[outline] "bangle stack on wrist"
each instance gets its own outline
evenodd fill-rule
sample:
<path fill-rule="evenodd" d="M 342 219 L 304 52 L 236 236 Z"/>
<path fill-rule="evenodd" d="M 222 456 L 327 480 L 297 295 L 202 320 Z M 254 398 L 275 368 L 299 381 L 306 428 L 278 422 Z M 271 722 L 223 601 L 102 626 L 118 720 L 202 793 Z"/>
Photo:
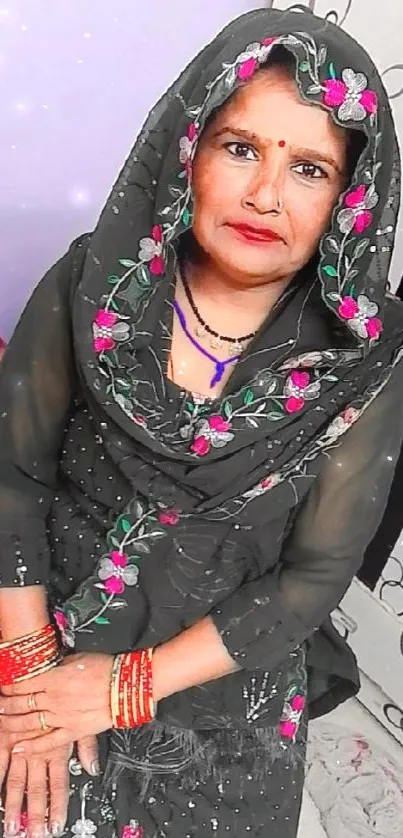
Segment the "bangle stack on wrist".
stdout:
<path fill-rule="evenodd" d="M 133 728 L 151 722 L 155 715 L 155 707 L 153 697 L 152 666 L 153 648 L 118 655 L 115 659 L 111 682 L 111 711 L 114 728 Z"/>
<path fill-rule="evenodd" d="M 0 684 L 4 686 L 11 685 L 34 677 L 47 671 L 59 662 L 59 653 L 55 629 L 49 624 L 43 628 L 30 634 L 11 641 L 0 643 Z"/>

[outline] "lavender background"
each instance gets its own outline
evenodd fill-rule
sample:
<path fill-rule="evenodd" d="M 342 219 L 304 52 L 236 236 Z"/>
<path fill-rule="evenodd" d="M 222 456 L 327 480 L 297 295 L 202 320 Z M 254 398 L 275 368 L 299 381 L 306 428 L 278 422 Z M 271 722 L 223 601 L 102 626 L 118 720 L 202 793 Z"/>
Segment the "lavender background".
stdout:
<path fill-rule="evenodd" d="M 260 6 L 287 8 L 293 0 L 202 0 L 64 0 L 0 0 L 0 327 L 0 333 L 8 338 L 27 296 L 48 267 L 64 252 L 73 238 L 94 225 L 111 186 L 150 107 L 190 58 L 231 18 Z M 370 50 L 382 70 L 402 58 L 403 5 L 393 0 L 305 0 L 305 4 L 322 16 L 335 9 L 342 24 Z M 388 86 L 392 93 L 403 83 L 401 69 L 388 73 Z M 394 281 L 403 270 L 403 235 L 399 243 L 401 271 L 395 268 Z M 398 100 L 397 114 L 403 130 L 402 99 Z"/>
<path fill-rule="evenodd" d="M 198 49 L 213 37 L 230 19 L 259 5 L 251 0 L 205 0 L 200 4 L 194 0 L 10 0 L 0 1 L 0 320 L 0 333 L 8 338 L 28 294 L 50 264 L 64 252 L 71 240 L 94 225 L 111 186 L 150 107 Z"/>

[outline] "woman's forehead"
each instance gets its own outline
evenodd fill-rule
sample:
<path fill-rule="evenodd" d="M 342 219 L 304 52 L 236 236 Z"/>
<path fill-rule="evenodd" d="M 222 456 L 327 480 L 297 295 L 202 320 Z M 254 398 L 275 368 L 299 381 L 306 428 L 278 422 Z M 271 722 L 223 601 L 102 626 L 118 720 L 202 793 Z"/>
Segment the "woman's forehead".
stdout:
<path fill-rule="evenodd" d="M 209 138 L 227 132 L 256 134 L 255 139 L 264 142 L 281 142 L 304 147 L 313 147 L 312 143 L 319 147 L 324 144 L 344 145 L 346 141 L 346 131 L 335 123 L 328 111 L 314 104 L 307 103 L 301 96 L 295 82 L 287 73 L 273 68 L 273 70 L 260 72 L 248 83 L 240 87 L 230 99 L 217 111 L 206 132 Z"/>

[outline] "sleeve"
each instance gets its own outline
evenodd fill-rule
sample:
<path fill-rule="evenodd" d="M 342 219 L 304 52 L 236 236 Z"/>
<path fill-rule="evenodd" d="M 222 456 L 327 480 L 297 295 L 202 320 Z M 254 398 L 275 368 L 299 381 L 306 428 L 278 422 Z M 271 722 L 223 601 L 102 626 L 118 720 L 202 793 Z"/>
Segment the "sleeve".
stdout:
<path fill-rule="evenodd" d="M 296 517 L 291 533 L 283 545 L 277 574 L 269 573 L 243 586 L 215 609 L 211 616 L 231 656 L 245 669 L 265 668 L 270 671 L 320 626 L 339 603 L 362 563 L 365 550 L 377 529 L 386 505 L 403 436 L 403 363 L 399 363 L 385 387 L 329 454 L 321 471 Z"/>
<path fill-rule="evenodd" d="M 50 562 L 46 523 L 57 476 L 58 460 L 66 419 L 72 399 L 74 370 L 70 317 L 71 270 L 73 254 L 82 243 L 78 239 L 64 257 L 49 270 L 32 295 L 14 333 L 0 366 L 0 585 L 4 587 L 41 584 L 48 579 Z"/>

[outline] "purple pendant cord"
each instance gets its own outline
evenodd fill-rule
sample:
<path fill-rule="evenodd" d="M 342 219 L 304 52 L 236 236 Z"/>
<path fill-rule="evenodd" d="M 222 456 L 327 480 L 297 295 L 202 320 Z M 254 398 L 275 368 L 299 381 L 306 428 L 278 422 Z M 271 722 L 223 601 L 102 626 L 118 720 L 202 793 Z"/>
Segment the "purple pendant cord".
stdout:
<path fill-rule="evenodd" d="M 174 299 L 173 305 L 178 316 L 180 324 L 186 336 L 197 350 L 215 364 L 215 374 L 210 383 L 210 388 L 212 388 L 221 381 L 226 368 L 228 364 L 238 361 L 241 356 L 239 355 L 231 357 L 224 361 L 221 361 L 204 349 L 188 330 L 185 315 L 178 302 Z"/>

